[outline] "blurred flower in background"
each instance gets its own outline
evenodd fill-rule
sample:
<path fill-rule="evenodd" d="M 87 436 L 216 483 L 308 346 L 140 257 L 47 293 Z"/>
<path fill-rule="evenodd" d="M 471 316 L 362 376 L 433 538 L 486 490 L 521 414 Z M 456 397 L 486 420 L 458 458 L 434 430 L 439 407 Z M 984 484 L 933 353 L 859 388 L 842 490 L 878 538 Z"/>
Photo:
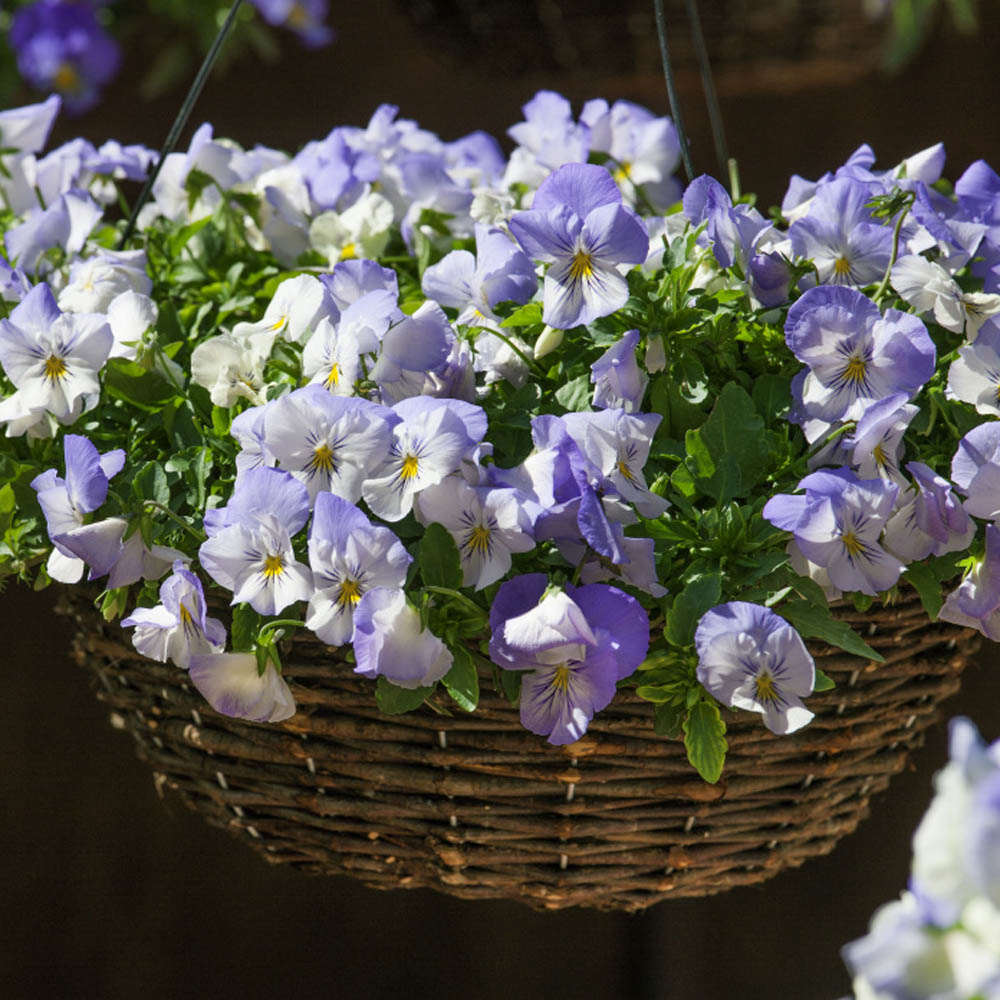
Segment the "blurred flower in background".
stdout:
<path fill-rule="evenodd" d="M 10 52 L 0 52 L 0 106 L 12 106 L 25 96 L 26 87 L 38 92 L 59 94 L 67 111 L 81 114 L 99 102 L 103 88 L 113 80 L 121 68 L 123 49 L 155 42 L 140 89 L 141 97 L 156 97 L 189 80 L 232 6 L 228 0 L 16 0 L 8 9 L 0 10 L 0 28 Z M 329 0 L 252 0 L 241 7 L 239 30 L 227 46 L 222 62 L 231 62 L 249 49 L 257 57 L 272 61 L 281 54 L 270 27 L 288 28 L 306 47 L 317 48 L 333 42 L 334 32 L 325 24 Z"/>

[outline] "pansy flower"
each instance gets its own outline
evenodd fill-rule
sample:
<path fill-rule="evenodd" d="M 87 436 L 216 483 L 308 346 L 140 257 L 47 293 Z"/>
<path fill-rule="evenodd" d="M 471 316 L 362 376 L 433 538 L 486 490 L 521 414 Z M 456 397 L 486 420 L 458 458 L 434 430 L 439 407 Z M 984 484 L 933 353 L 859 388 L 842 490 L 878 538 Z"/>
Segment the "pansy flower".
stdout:
<path fill-rule="evenodd" d="M 761 713 L 768 729 L 777 734 L 791 733 L 807 724 L 814 715 L 800 701 L 812 692 L 815 680 L 814 662 L 798 632 L 782 618 L 766 607 L 746 602 L 734 601 L 710 609 L 700 620 L 695 633 L 695 644 L 699 659 L 697 671 L 698 681 L 723 704 Z"/>
<path fill-rule="evenodd" d="M 601 583 L 550 591 L 545 574 L 528 574 L 506 581 L 496 593 L 490 615 L 490 656 L 501 668 L 523 671 L 520 714 L 522 724 L 533 733 L 546 736 L 553 745 L 573 743 L 583 735 L 594 715 L 612 701 L 618 681 L 630 675 L 644 659 L 649 645 L 649 622 L 645 611 L 637 601 L 616 588 Z"/>
<path fill-rule="evenodd" d="M 618 267 L 643 263 L 648 255 L 649 243 L 645 223 L 631 210 L 623 205 L 620 190 L 606 170 L 594 164 L 567 164 L 550 175 L 537 190 L 530 211 L 518 213 L 510 221 L 510 229 L 530 257 L 549 266 L 544 279 L 543 321 L 552 327 L 567 329 L 607 315 L 624 305 L 628 297 L 628 285 Z"/>

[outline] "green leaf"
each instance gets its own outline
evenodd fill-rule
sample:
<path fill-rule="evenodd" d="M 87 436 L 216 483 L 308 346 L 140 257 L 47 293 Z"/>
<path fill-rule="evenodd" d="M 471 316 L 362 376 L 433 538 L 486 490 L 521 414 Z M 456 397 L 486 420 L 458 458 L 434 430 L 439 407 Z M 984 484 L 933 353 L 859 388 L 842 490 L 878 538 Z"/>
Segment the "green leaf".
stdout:
<path fill-rule="evenodd" d="M 943 600 L 940 583 L 935 573 L 925 563 L 911 563 L 902 576 L 910 583 L 918 593 L 928 617 L 932 621 L 936 620 L 943 604 Z"/>
<path fill-rule="evenodd" d="M 146 463 L 132 481 L 132 493 L 141 500 L 150 500 L 165 506 L 169 505 L 170 493 L 167 476 L 161 463 L 151 461 Z"/>
<path fill-rule="evenodd" d="M 0 535 L 7 531 L 12 522 L 14 512 L 16 505 L 16 499 L 13 488 L 8 482 L 0 490 Z"/>
<path fill-rule="evenodd" d="M 714 475 L 716 467 L 709 450 L 705 444 L 698 430 L 688 430 L 685 435 L 685 448 L 688 458 L 687 465 L 693 476 L 697 479 L 707 479 Z"/>
<path fill-rule="evenodd" d="M 705 612 L 719 603 L 721 595 L 721 576 L 717 574 L 710 574 L 692 581 L 680 593 L 675 600 L 668 616 L 665 634 L 668 641 L 677 646 L 685 646 L 692 644 L 697 623 Z"/>
<path fill-rule="evenodd" d="M 501 328 L 513 328 L 531 326 L 542 324 L 542 302 L 529 302 L 514 311 L 509 317 L 502 321 Z"/>
<path fill-rule="evenodd" d="M 455 646 L 452 650 L 454 660 L 453 665 L 442 681 L 446 689 L 454 701 L 466 712 L 474 712 L 477 706 L 479 697 L 479 686 L 478 673 L 472 657 L 468 650 L 461 646 Z"/>
<path fill-rule="evenodd" d="M 828 607 L 811 604 L 803 600 L 794 600 L 781 605 L 777 611 L 797 629 L 803 638 L 817 638 L 861 658 L 884 662 L 884 657 L 864 642 L 861 638 L 849 625 L 834 618 Z"/>
<path fill-rule="evenodd" d="M 636 687 L 636 693 L 640 698 L 655 704 L 662 704 L 675 701 L 677 697 L 677 690 L 675 686 L 666 686 L 655 684 L 645 684 Z"/>
<path fill-rule="evenodd" d="M 709 482 L 697 484 L 709 495 L 714 497 L 721 503 L 740 496 L 746 496 L 767 470 L 769 458 L 769 446 L 764 424 L 750 396 L 734 381 L 725 385 L 708 419 L 698 432 L 717 469 Z"/>
<path fill-rule="evenodd" d="M 654 729 L 657 735 L 671 739 L 677 739 L 681 734 L 685 714 L 683 706 L 675 704 L 659 704 L 654 711 Z"/>
<path fill-rule="evenodd" d="M 562 385 L 554 394 L 556 400 L 568 411 L 584 411 L 589 410 L 593 390 L 589 375 L 584 374 Z"/>
<path fill-rule="evenodd" d="M 146 410 L 156 410 L 176 396 L 176 391 L 167 380 L 157 373 L 147 370 L 137 363 L 124 358 L 111 358 L 102 370 L 102 380 L 105 388 L 114 396 Z"/>
<path fill-rule="evenodd" d="M 232 623 L 231 634 L 233 651 L 249 651 L 255 648 L 256 639 L 263 621 L 262 617 L 248 604 L 237 604 L 232 613 Z"/>
<path fill-rule="evenodd" d="M 383 676 L 378 676 L 376 688 L 376 702 L 380 711 L 388 715 L 402 714 L 418 708 L 434 690 L 434 687 L 419 687 L 415 689 L 405 689 L 392 684 Z"/>
<path fill-rule="evenodd" d="M 773 424 L 777 418 L 786 412 L 791 404 L 790 381 L 787 377 L 771 373 L 764 373 L 755 378 L 751 392 L 753 402 L 758 412 L 768 425 Z"/>
<path fill-rule="evenodd" d="M 813 690 L 813 694 L 824 692 L 835 688 L 835 682 L 827 675 L 822 671 L 817 668 L 815 671 L 815 678 Z"/>
<path fill-rule="evenodd" d="M 459 552 L 453 537 L 443 526 L 435 522 L 427 526 L 420 544 L 418 560 L 423 582 L 428 585 L 456 589 L 461 588 L 463 576 Z"/>
<path fill-rule="evenodd" d="M 721 775 L 728 746 L 725 736 L 726 727 L 717 706 L 704 701 L 700 701 L 690 709 L 683 724 L 684 742 L 689 761 L 706 782 L 715 783 Z"/>

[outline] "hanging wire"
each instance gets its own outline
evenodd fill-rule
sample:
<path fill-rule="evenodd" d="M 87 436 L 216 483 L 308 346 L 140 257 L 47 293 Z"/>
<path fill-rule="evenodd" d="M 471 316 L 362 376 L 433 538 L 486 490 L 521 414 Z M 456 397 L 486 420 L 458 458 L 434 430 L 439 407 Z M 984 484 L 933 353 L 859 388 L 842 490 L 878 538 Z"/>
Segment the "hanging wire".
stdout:
<path fill-rule="evenodd" d="M 697 0 L 684 0 L 691 28 L 692 38 L 709 116 L 718 167 L 718 179 L 723 182 L 731 172 L 732 167 L 730 163 L 724 126 L 708 53 L 702 29 Z M 735 200 L 739 193 L 731 192 Z"/>
<path fill-rule="evenodd" d="M 686 133 L 683 124 L 670 60 L 664 11 L 663 0 L 654 0 L 654 9 L 663 69 L 671 111 L 678 134 L 681 156 L 689 184 L 694 178 L 694 173 L 691 161 Z"/>
<path fill-rule="evenodd" d="M 173 150 L 184 128 L 235 20 L 243 0 L 234 0 L 232 5 L 195 78 L 161 149 L 158 159 L 147 180 L 134 207 L 125 229 L 118 243 L 117 249 L 121 250 L 132 236 L 140 211 L 148 199 L 154 184 L 167 157 Z"/>

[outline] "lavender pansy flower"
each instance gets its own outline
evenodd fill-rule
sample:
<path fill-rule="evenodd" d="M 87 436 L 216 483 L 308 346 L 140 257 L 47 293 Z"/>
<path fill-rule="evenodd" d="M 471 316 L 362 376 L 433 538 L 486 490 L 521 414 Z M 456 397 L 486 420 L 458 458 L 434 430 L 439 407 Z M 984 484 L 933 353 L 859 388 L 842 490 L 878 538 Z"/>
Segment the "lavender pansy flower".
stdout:
<path fill-rule="evenodd" d="M 272 25 L 283 26 L 293 31 L 305 46 L 312 48 L 322 47 L 332 42 L 335 36 L 333 30 L 324 23 L 328 13 L 328 0 L 250 0 L 264 19 Z"/>
<path fill-rule="evenodd" d="M 974 343 L 961 346 L 958 350 L 959 358 L 949 366 L 946 393 L 948 397 L 972 404 L 979 413 L 1000 416 L 1000 324 L 992 320 L 982 327 Z"/>
<path fill-rule="evenodd" d="M 699 660 L 697 671 L 698 680 L 713 696 L 726 705 L 760 713 L 769 731 L 782 735 L 796 731 L 810 722 L 814 715 L 800 701 L 812 692 L 815 681 L 814 662 L 798 632 L 786 621 L 768 608 L 751 603 L 736 601 L 711 608 L 700 620 L 695 633 L 695 644 Z"/>
<path fill-rule="evenodd" d="M 199 561 L 207 573 L 221 586 L 233 592 L 232 604 L 247 603 L 262 615 L 274 615 L 298 601 L 308 600 L 313 591 L 311 571 L 296 560 L 289 529 L 273 514 L 259 514 L 254 524 L 246 521 L 227 525 L 200 546 Z"/>
<path fill-rule="evenodd" d="M 260 673 L 256 656 L 250 652 L 232 652 L 228 653 L 201 653 L 192 655 L 189 670 L 191 681 L 216 712 L 223 715 L 263 723 L 281 722 L 293 716 L 296 710 L 294 698 L 287 684 L 270 661 Z"/>
<path fill-rule="evenodd" d="M 568 432 L 592 466 L 609 482 L 623 499 L 631 503 L 644 518 L 657 518 L 669 505 L 667 501 L 649 490 L 642 471 L 647 460 L 655 431 L 662 419 L 659 414 L 628 413 L 622 408 L 609 408 L 596 413 L 568 413 L 561 418 Z"/>
<path fill-rule="evenodd" d="M 547 592 L 548 580 L 542 573 L 515 577 L 499 587 L 490 612 L 490 657 L 502 668 L 527 672 L 522 680 L 520 716 L 523 726 L 558 746 L 574 742 L 583 735 L 594 715 L 608 704 L 615 695 L 617 681 L 629 676 L 645 658 L 649 642 L 649 622 L 644 608 L 634 599 L 614 587 L 598 584 Z"/>
<path fill-rule="evenodd" d="M 463 573 L 463 585 L 479 590 L 503 578 L 512 565 L 512 554 L 531 550 L 535 545 L 532 520 L 525 502 L 527 498 L 516 489 L 504 488 L 473 487 L 459 476 L 449 476 L 440 483 L 423 491 L 417 499 L 415 508 L 421 523 L 438 522 L 452 534 L 459 551 Z"/>
<path fill-rule="evenodd" d="M 383 676 L 396 686 L 411 689 L 434 684 L 448 673 L 453 663 L 452 653 L 440 639 L 428 630 L 422 628 L 419 613 L 408 603 L 404 590 L 376 587 L 364 594 L 354 610 L 353 648 L 356 660 L 355 673 L 373 679 Z"/>
<path fill-rule="evenodd" d="M 958 489 L 967 496 L 962 506 L 970 515 L 1000 523 L 1000 421 L 987 421 L 968 432 L 960 441 L 952 462 L 951 471 L 952 479 Z"/>
<path fill-rule="evenodd" d="M 43 257 L 46 251 L 59 247 L 71 256 L 78 254 L 101 217 L 102 210 L 88 193 L 78 190 L 71 190 L 60 194 L 48 207 L 31 213 L 19 224 L 10 228 L 4 238 L 8 258 L 26 272 L 33 274 L 51 271 L 51 266 Z"/>
<path fill-rule="evenodd" d="M 985 554 L 966 575 L 957 588 L 948 595 L 938 615 L 940 620 L 975 629 L 994 642 L 1000 642 L 1000 529 L 990 523 L 985 530 Z"/>
<path fill-rule="evenodd" d="M 903 484 L 903 477 L 899 469 L 899 460 L 904 434 L 909 424 L 919 411 L 918 407 L 908 403 L 906 395 L 900 393 L 887 397 L 872 405 L 859 420 L 847 443 L 851 451 L 851 464 L 861 480 L 879 478 Z"/>
<path fill-rule="evenodd" d="M 393 409 L 400 421 L 394 425 L 386 459 L 373 467 L 374 475 L 364 481 L 362 488 L 363 498 L 375 515 L 389 521 L 401 520 L 412 509 L 414 498 L 420 491 L 443 481 L 445 477 L 459 470 L 464 459 L 486 435 L 486 416 L 480 407 L 459 400 L 416 397 L 399 402 Z"/>
<path fill-rule="evenodd" d="M 114 300 L 119 296 L 129 291 L 137 292 L 147 296 L 152 292 L 152 281 L 147 273 L 146 254 L 144 250 L 126 251 L 103 250 L 85 259 L 75 258 L 70 268 L 69 282 L 59 291 L 58 304 L 62 311 L 80 313 L 106 313 Z"/>
<path fill-rule="evenodd" d="M 777 527 L 791 532 L 801 554 L 809 561 L 826 570 L 833 586 L 842 591 L 859 591 L 873 596 L 892 588 L 906 566 L 879 545 L 879 539 L 886 522 L 893 509 L 899 487 L 880 479 L 860 480 L 848 469 L 811 473 L 797 485 L 806 491 L 802 496 L 779 494 L 771 498 L 762 511 L 764 517 Z"/>
<path fill-rule="evenodd" d="M 643 221 L 622 203 L 621 192 L 606 170 L 593 164 L 567 164 L 550 175 L 539 188 L 529 211 L 516 214 L 510 221 L 510 229 L 531 258 L 549 265 L 544 281 L 543 321 L 551 326 L 563 329 L 585 324 L 618 310 L 628 299 L 628 284 L 618 268 L 622 265 L 643 263 L 649 253 L 648 235 Z"/>
<path fill-rule="evenodd" d="M 101 389 L 97 375 L 107 359 L 113 343 L 113 336 L 104 316 L 64 314 L 60 311 L 47 285 L 42 284 L 35 287 L 11 313 L 8 319 L 0 321 L 0 364 L 15 387 L 25 407 L 43 409 L 60 419 L 75 418 L 88 400 L 95 401 Z"/>
<path fill-rule="evenodd" d="M 282 468 L 291 473 L 305 485 L 313 501 L 320 491 L 330 491 L 353 504 L 360 499 L 367 470 L 374 468 L 388 455 L 392 425 L 400 419 L 393 411 L 365 399 L 334 396 L 320 386 L 310 385 L 279 398 L 268 406 L 263 418 L 264 446 Z"/>
<path fill-rule="evenodd" d="M 600 408 L 614 409 L 621 408 L 627 413 L 635 413 L 641 409 L 642 401 L 649 379 L 639 366 L 636 355 L 639 338 L 639 330 L 633 329 L 622 335 L 621 339 L 611 346 L 591 366 L 591 381 L 594 385 L 593 406 Z"/>
<path fill-rule="evenodd" d="M 315 589 L 309 601 L 306 624 L 325 643 L 335 646 L 351 641 L 354 629 L 354 611 L 364 594 L 377 587 L 400 591 L 405 583 L 408 567 L 412 559 L 396 536 L 386 527 L 373 525 L 356 506 L 330 493 L 321 493 L 316 499 L 315 512 L 309 535 L 309 558 Z"/>
<path fill-rule="evenodd" d="M 17 56 L 18 70 L 31 85 L 39 89 L 56 91 L 63 97 L 67 110 L 81 112 L 93 106 L 98 100 L 100 88 L 112 79 L 117 72 L 121 59 L 120 47 L 102 28 L 91 5 L 60 0 L 40 0 L 15 12 L 8 37 Z"/>
<path fill-rule="evenodd" d="M 883 539 L 884 548 L 906 562 L 922 560 L 931 554 L 938 555 L 967 549 L 976 535 L 976 525 L 953 492 L 952 484 L 923 463 L 911 462 L 905 467 L 916 483 L 916 489 L 907 488 L 897 502 L 897 508 L 887 522 Z"/>
<path fill-rule="evenodd" d="M 810 369 L 796 386 L 804 416 L 829 424 L 842 420 L 859 420 L 873 403 L 895 393 L 913 394 L 934 374 L 935 348 L 921 320 L 890 308 L 883 317 L 872 301 L 852 288 L 825 286 L 808 290 L 790 307 L 785 326 L 785 340 L 796 357 Z"/>
<path fill-rule="evenodd" d="M 607 153 L 612 159 L 612 173 L 630 204 L 635 205 L 638 200 L 637 189 L 641 189 L 641 196 L 658 211 L 665 211 L 680 198 L 681 184 L 672 176 L 680 163 L 680 144 L 675 126 L 668 117 L 656 117 L 648 109 L 628 101 L 619 100 L 609 107 L 604 100 L 593 100 L 585 104 L 580 120 L 590 128 L 590 151 Z"/>
<path fill-rule="evenodd" d="M 574 120 L 570 103 L 564 96 L 552 91 L 541 90 L 521 108 L 526 119 L 508 128 L 507 133 L 542 169 L 542 174 L 568 163 L 583 163 L 587 158 L 589 151 L 589 127 Z"/>
<path fill-rule="evenodd" d="M 139 530 L 134 530 L 126 537 L 130 527 L 135 528 L 124 517 L 112 517 L 86 524 L 54 537 L 53 542 L 90 566 L 89 580 L 107 575 L 106 589 L 114 589 L 132 584 L 141 579 L 153 580 L 163 576 L 178 559 L 188 561 L 188 556 L 174 548 L 157 544 L 147 547 Z"/>
<path fill-rule="evenodd" d="M 381 341 L 377 360 L 369 375 L 378 384 L 382 401 L 390 405 L 408 398 L 425 394 L 429 374 L 445 366 L 455 342 L 454 332 L 443 310 L 434 302 L 426 301 L 412 314 L 404 317 L 388 329 Z"/>
<path fill-rule="evenodd" d="M 264 466 L 250 469 L 238 475 L 234 491 L 226 505 L 205 511 L 204 528 L 210 538 L 232 524 L 244 523 L 252 527 L 260 515 L 274 514 L 293 537 L 306 525 L 311 507 L 310 495 L 305 485 L 286 471 Z"/>
<path fill-rule="evenodd" d="M 788 234 L 795 252 L 816 264 L 820 283 L 861 286 L 879 280 L 887 269 L 892 249 L 892 229 L 874 220 L 867 205 L 875 192 L 871 185 L 848 177 L 841 177 L 822 185 L 815 195 L 806 214 L 791 224 Z"/>
<path fill-rule="evenodd" d="M 226 628 L 216 619 L 208 617 L 201 580 L 179 560 L 174 563 L 173 574 L 161 584 L 159 593 L 161 603 L 153 608 L 138 607 L 126 618 L 121 621 L 122 627 L 135 627 L 132 639 L 134 647 L 145 656 L 161 662 L 171 660 L 183 670 L 189 667 L 192 655 L 223 651 L 226 639 Z"/>
<path fill-rule="evenodd" d="M 98 509 L 106 499 L 110 479 L 121 470 L 125 459 L 125 452 L 119 448 L 100 455 L 94 445 L 84 437 L 67 433 L 63 441 L 66 471 L 66 479 L 59 478 L 55 469 L 46 470 L 30 483 L 37 493 L 39 503 L 45 516 L 50 539 L 66 534 L 83 525 L 85 515 Z M 47 564 L 47 571 L 52 578 L 65 583 L 77 583 L 83 574 L 84 562 L 67 549 L 56 544 Z"/>

